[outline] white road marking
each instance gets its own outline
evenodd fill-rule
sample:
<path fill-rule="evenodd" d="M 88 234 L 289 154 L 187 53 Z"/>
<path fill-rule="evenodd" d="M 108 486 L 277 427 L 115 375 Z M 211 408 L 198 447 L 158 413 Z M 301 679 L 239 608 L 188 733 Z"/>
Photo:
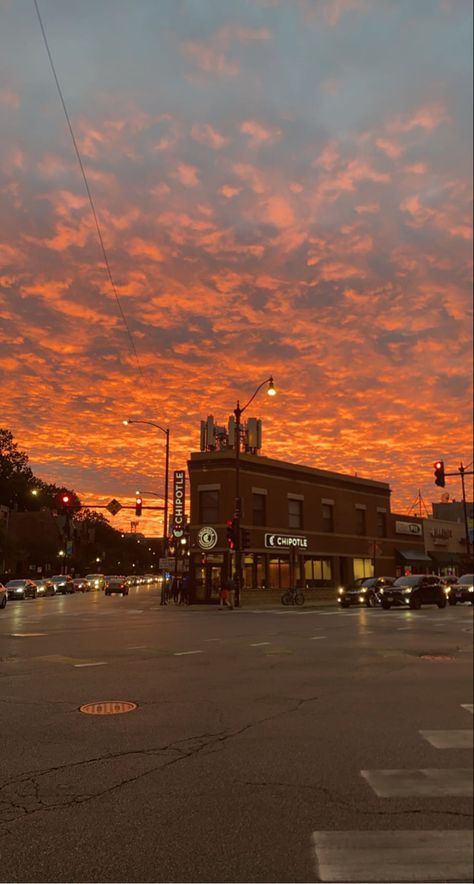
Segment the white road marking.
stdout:
<path fill-rule="evenodd" d="M 88 663 L 74 664 L 74 667 L 77 668 L 94 667 L 98 666 L 107 665 L 107 662 L 103 661 L 105 662 L 96 662 Z"/>
<path fill-rule="evenodd" d="M 312 636 L 311 639 L 312 640 L 327 639 L 327 636 Z"/>
<path fill-rule="evenodd" d="M 223 640 L 219 638 L 208 638 L 210 639 L 205 639 L 202 641 L 207 642 L 220 642 Z"/>
<path fill-rule="evenodd" d="M 127 649 L 144 649 L 148 647 L 149 646 L 144 645 L 140 645 L 138 646 L 128 646 Z"/>
<path fill-rule="evenodd" d="M 192 655 L 204 653 L 203 652 L 202 650 L 190 650 L 192 651 L 176 652 L 172 655 L 177 656 Z"/>
<path fill-rule="evenodd" d="M 256 647 L 269 645 L 272 643 L 268 642 L 260 642 L 256 643 L 252 643 L 248 646 L 252 647 Z"/>
<path fill-rule="evenodd" d="M 471 797 L 473 793 L 472 768 L 453 768 L 451 769 L 385 770 L 362 770 L 361 774 L 379 797 L 439 797 L 443 796 L 462 797 Z"/>
<path fill-rule="evenodd" d="M 48 633 L 38 632 L 32 632 L 30 633 L 17 633 L 9 634 L 13 637 L 31 637 L 44 636 L 48 635 Z"/>
<path fill-rule="evenodd" d="M 473 838 L 471 830 L 399 831 L 393 830 L 383 831 L 354 831 L 314 832 L 312 837 L 316 862 L 316 877 L 320 882 L 391 882 L 466 881 L 472 880 L 472 862 Z"/>
<path fill-rule="evenodd" d="M 464 708 L 464 709 L 472 714 L 473 714 L 474 706 L 474 704 L 461 704 L 462 708 Z"/>
<path fill-rule="evenodd" d="M 466 729 L 459 729 L 457 730 L 419 730 L 420 735 L 434 747 L 440 749 L 454 749 L 458 748 L 465 749 L 471 749 L 474 747 L 473 738 L 473 731 Z"/>

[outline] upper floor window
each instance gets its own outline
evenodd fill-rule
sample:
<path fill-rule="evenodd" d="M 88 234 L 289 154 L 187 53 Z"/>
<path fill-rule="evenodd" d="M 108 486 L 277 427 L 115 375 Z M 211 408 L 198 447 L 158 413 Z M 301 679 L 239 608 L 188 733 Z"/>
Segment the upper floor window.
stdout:
<path fill-rule="evenodd" d="M 376 517 L 377 515 L 376 524 L 376 529 L 377 537 L 385 537 L 387 534 L 387 520 L 385 512 L 377 512 Z"/>
<path fill-rule="evenodd" d="M 213 524 L 219 521 L 219 490 L 203 490 L 199 492 L 199 520 L 201 524 Z"/>
<path fill-rule="evenodd" d="M 252 522 L 254 526 L 266 526 L 266 495 L 254 492 L 252 495 Z"/>
<path fill-rule="evenodd" d="M 356 535 L 366 535 L 366 510 L 357 508 L 355 512 L 356 514 Z"/>
<path fill-rule="evenodd" d="M 322 503 L 322 528 L 323 532 L 334 532 L 334 508 L 332 504 Z"/>
<path fill-rule="evenodd" d="M 302 513 L 303 505 L 303 501 L 298 499 L 288 498 L 288 524 L 289 528 L 300 529 L 303 527 Z"/>

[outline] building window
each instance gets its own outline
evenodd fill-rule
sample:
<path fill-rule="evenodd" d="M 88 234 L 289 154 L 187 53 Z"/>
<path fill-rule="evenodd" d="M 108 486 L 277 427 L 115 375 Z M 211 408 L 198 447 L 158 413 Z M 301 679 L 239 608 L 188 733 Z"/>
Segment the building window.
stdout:
<path fill-rule="evenodd" d="M 356 514 L 356 535 L 362 536 L 366 534 L 366 510 L 357 508 L 355 512 Z"/>
<path fill-rule="evenodd" d="M 353 571 L 354 579 L 361 578 L 365 578 L 374 576 L 373 560 L 368 558 L 354 558 L 353 563 Z"/>
<path fill-rule="evenodd" d="M 252 493 L 252 524 L 255 526 L 266 526 L 266 495 L 259 493 Z"/>
<path fill-rule="evenodd" d="M 268 565 L 268 572 L 269 588 L 274 589 L 278 589 L 289 588 L 290 584 L 290 568 L 289 559 L 270 559 Z"/>
<path fill-rule="evenodd" d="M 219 490 L 204 490 L 199 492 L 199 520 L 201 524 L 210 525 L 217 523 L 219 520 Z"/>
<path fill-rule="evenodd" d="M 302 507 L 303 501 L 298 499 L 288 498 L 288 524 L 289 528 L 297 529 L 301 529 L 303 527 L 302 516 Z"/>
<path fill-rule="evenodd" d="M 334 533 L 334 508 L 332 504 L 322 504 L 322 528 L 323 532 L 330 533 Z"/>
<path fill-rule="evenodd" d="M 386 537 L 387 533 L 387 526 L 386 513 L 382 512 L 377 512 L 377 518 L 376 525 L 377 537 Z"/>
<path fill-rule="evenodd" d="M 304 582 L 306 587 L 309 588 L 316 586 L 331 585 L 332 581 L 332 576 L 331 559 L 307 559 L 304 563 Z"/>

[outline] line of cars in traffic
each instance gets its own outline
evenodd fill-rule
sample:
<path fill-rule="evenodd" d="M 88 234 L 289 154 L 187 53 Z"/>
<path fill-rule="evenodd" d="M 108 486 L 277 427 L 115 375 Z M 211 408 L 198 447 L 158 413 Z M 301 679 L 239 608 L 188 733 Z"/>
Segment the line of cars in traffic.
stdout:
<path fill-rule="evenodd" d="M 371 608 L 380 607 L 387 610 L 394 606 L 417 610 L 426 604 L 432 604 L 444 609 L 447 604 L 454 605 L 458 603 L 469 602 L 474 606 L 474 574 L 466 574 L 460 577 L 442 577 L 431 574 L 409 575 L 397 577 L 382 577 L 358 578 L 349 587 L 340 587 L 338 593 L 338 603 L 341 608 L 348 608 L 352 606 L 363 606 Z"/>
<path fill-rule="evenodd" d="M 0 609 L 6 608 L 7 600 L 23 600 L 49 596 L 73 594 L 78 592 L 103 591 L 107 595 L 117 591 L 124 595 L 128 595 L 129 588 L 150 584 L 156 581 L 156 575 L 110 576 L 102 574 L 89 574 L 84 577 L 73 577 L 69 575 L 55 575 L 38 579 L 20 578 L 7 581 L 5 585 L 0 582 Z"/>

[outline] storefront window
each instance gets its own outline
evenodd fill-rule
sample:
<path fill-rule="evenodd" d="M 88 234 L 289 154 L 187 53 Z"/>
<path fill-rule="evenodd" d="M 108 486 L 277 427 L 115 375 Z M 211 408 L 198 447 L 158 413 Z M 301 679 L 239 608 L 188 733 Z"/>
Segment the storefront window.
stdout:
<path fill-rule="evenodd" d="M 328 559 L 307 559 L 304 564 L 304 573 L 305 585 L 311 586 L 323 583 L 331 585 L 332 579 L 332 574 L 331 561 Z"/>
<path fill-rule="evenodd" d="M 245 556 L 243 564 L 243 570 L 244 588 L 254 588 L 254 568 L 253 555 L 248 555 L 250 556 Z"/>
<path fill-rule="evenodd" d="M 203 490 L 199 492 L 199 520 L 201 524 L 208 525 L 212 525 L 219 521 L 219 490 Z"/>
<path fill-rule="evenodd" d="M 269 562 L 269 571 L 268 575 L 269 579 L 269 588 L 273 588 L 278 589 L 290 587 L 290 576 L 289 559 L 271 559 Z"/>
<path fill-rule="evenodd" d="M 353 563 L 353 573 L 354 579 L 374 576 L 373 560 L 368 558 L 354 558 Z"/>

